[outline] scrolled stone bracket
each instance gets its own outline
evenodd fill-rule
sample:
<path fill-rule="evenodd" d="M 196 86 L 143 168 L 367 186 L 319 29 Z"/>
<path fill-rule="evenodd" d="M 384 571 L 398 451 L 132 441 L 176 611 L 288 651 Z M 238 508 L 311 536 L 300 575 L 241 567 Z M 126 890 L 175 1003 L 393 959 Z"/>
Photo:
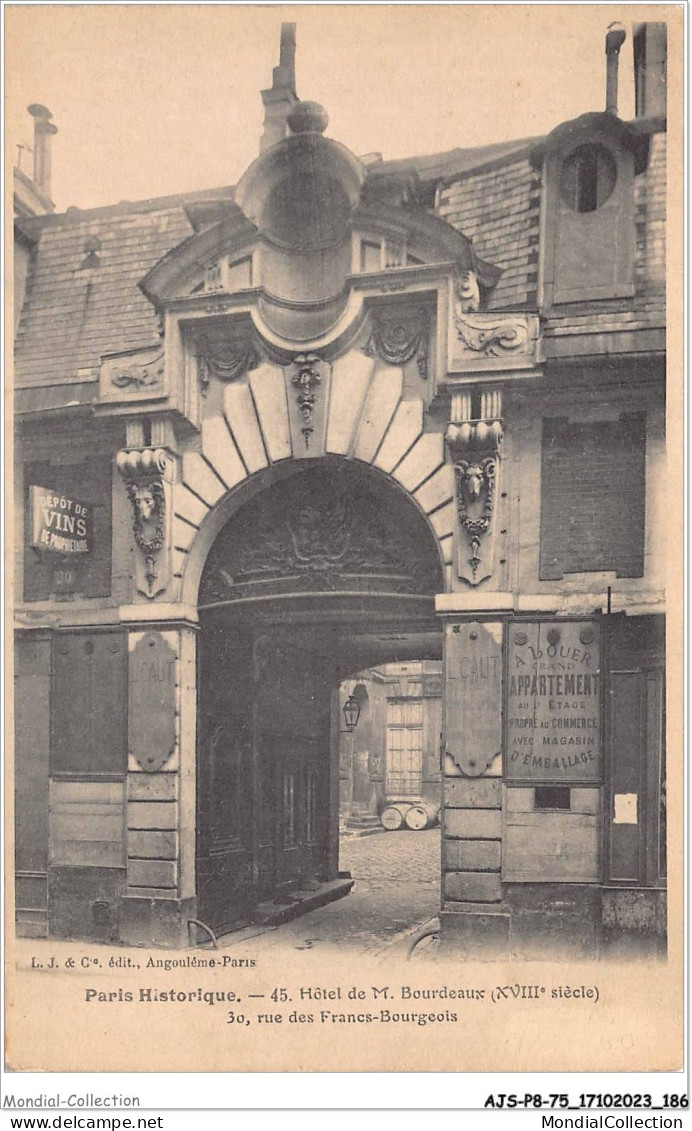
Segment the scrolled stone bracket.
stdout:
<path fill-rule="evenodd" d="M 460 526 L 460 536 L 466 540 L 468 551 L 459 548 L 458 565 L 458 576 L 475 586 L 493 574 L 494 522 L 503 434 L 501 392 L 497 390 L 482 391 L 476 407 L 472 393 L 467 391 L 455 393 L 452 398 L 451 420 L 446 433 L 446 443 L 454 464 L 457 513 Z M 479 408 L 478 418 L 474 419 L 473 407 Z"/>
<path fill-rule="evenodd" d="M 169 558 L 171 517 L 170 478 L 173 464 L 171 455 L 166 449 L 148 447 L 134 450 L 121 450 L 116 457 L 116 466 L 123 479 L 132 511 L 132 524 L 135 547 L 135 578 L 138 590 L 151 600 L 164 592 L 169 582 Z"/>

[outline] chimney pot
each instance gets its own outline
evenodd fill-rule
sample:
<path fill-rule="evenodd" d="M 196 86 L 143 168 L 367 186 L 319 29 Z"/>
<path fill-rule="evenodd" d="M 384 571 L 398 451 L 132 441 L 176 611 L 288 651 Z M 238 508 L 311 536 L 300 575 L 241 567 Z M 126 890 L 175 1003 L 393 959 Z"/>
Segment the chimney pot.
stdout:
<path fill-rule="evenodd" d="M 605 42 L 606 62 L 607 69 L 606 80 L 606 112 L 617 117 L 619 52 L 626 37 L 626 32 L 624 26 L 616 21 L 608 26 Z"/>
<path fill-rule="evenodd" d="M 33 178 L 35 183 L 42 193 L 50 200 L 51 194 L 51 137 L 58 132 L 57 128 L 51 120 L 53 113 L 41 104 L 30 104 L 27 109 L 34 119 L 34 171 Z"/>
<path fill-rule="evenodd" d="M 666 118 L 666 82 L 667 28 L 665 23 L 655 22 L 646 22 L 634 26 L 633 40 L 635 87 L 635 112 L 637 118 Z"/>

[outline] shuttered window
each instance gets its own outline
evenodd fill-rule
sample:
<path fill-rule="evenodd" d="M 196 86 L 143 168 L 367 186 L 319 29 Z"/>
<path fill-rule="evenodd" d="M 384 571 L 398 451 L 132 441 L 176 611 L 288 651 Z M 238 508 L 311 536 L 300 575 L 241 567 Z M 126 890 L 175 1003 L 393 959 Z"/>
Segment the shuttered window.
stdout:
<path fill-rule="evenodd" d="M 386 776 L 387 796 L 391 798 L 402 797 L 420 797 L 422 781 L 423 731 L 423 704 L 421 699 L 388 700 L 387 711 L 387 759 Z"/>
<path fill-rule="evenodd" d="M 614 421 L 573 424 L 563 419 L 545 419 L 543 430 L 541 492 L 540 580 L 560 580 L 565 574 L 598 571 L 614 571 L 621 577 L 643 577 L 645 525 L 645 414 L 633 414 Z"/>
<path fill-rule="evenodd" d="M 51 775 L 73 775 L 81 778 L 125 775 L 127 753 L 127 638 L 124 632 L 87 633 L 57 633 L 54 642 L 51 744 Z"/>

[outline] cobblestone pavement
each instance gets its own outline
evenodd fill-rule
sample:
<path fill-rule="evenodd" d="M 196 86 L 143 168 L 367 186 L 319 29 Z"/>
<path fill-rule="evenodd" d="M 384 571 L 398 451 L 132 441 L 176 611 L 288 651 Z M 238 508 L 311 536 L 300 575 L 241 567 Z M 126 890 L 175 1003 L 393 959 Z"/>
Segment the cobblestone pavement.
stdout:
<path fill-rule="evenodd" d="M 269 952 L 276 948 L 312 951 L 325 955 L 332 948 L 355 950 L 375 957 L 396 939 L 437 915 L 439 909 L 440 857 L 440 828 L 417 832 L 405 831 L 390 832 L 364 837 L 344 837 L 340 842 L 340 869 L 350 871 L 356 883 L 350 894 L 279 927 L 255 933 L 251 927 L 242 933 L 244 943 L 252 938 L 252 954 Z M 222 946 L 235 945 L 232 934 L 223 940 Z"/>

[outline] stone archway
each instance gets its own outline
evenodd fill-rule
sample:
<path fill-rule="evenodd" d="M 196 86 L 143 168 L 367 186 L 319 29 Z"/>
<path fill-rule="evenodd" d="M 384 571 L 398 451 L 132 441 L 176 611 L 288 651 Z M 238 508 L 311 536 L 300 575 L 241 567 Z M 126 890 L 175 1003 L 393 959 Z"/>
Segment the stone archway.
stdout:
<path fill-rule="evenodd" d="M 440 547 L 426 518 L 398 484 L 355 462 L 331 458 L 295 463 L 292 474 L 276 478 L 237 509 L 216 536 L 202 570 L 199 591 L 197 774 L 197 892 L 199 917 L 219 930 L 250 917 L 258 904 L 295 897 L 295 893 L 325 889 L 332 897 L 338 874 L 339 741 L 334 731 L 334 700 L 340 680 L 378 630 L 409 639 L 419 631 L 425 649 L 435 628 L 434 597 L 444 585 Z"/>
<path fill-rule="evenodd" d="M 274 480 L 295 474 L 296 467 L 331 456 L 364 467 L 408 496 L 435 536 L 445 569 L 440 591 L 450 589 L 454 516 L 454 481 L 452 465 L 445 460 L 443 431 L 424 431 L 425 401 L 406 387 L 403 370 L 353 349 L 321 369 L 320 399 L 308 450 L 286 389 L 295 390 L 281 367 L 265 362 L 249 373 L 247 380 L 230 383 L 207 404 L 201 426 L 201 451 L 183 454 L 181 474 L 173 489 L 173 571 L 183 605 L 196 606 L 200 578 L 209 549 L 228 518 L 245 500 Z"/>

